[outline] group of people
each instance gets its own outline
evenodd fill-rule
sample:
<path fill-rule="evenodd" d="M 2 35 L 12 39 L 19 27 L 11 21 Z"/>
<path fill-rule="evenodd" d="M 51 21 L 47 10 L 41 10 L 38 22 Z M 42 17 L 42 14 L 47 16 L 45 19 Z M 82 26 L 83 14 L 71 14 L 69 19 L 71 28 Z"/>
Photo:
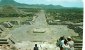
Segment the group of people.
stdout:
<path fill-rule="evenodd" d="M 60 48 L 60 50 L 74 50 L 74 42 L 71 37 L 64 38 L 66 37 L 63 36 L 59 38 L 58 45 Z"/>
<path fill-rule="evenodd" d="M 74 42 L 72 38 L 70 37 L 65 38 L 64 36 L 63 36 L 59 38 L 57 46 L 58 45 L 60 49 L 61 50 L 74 50 Z M 37 46 L 37 44 L 35 44 L 34 50 L 39 50 Z"/>

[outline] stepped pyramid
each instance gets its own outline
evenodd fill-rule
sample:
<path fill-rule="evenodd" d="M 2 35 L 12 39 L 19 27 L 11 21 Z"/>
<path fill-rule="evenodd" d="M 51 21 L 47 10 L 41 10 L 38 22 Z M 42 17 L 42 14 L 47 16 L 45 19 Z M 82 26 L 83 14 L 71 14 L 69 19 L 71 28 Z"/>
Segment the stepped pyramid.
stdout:
<path fill-rule="evenodd" d="M 27 4 L 19 3 L 14 0 L 0 0 L 0 6 L 7 5 L 12 5 L 18 7 L 23 7 L 27 6 L 28 8 L 28 5 Z"/>
<path fill-rule="evenodd" d="M 0 14 L 8 15 L 11 14 L 19 14 L 17 15 L 23 14 L 21 15 L 26 14 L 24 11 L 20 10 L 17 8 L 16 7 L 20 5 L 22 5 L 22 4 L 17 2 L 14 0 L 1 0 L 0 3 L 1 7 L 0 8 Z"/>
<path fill-rule="evenodd" d="M 26 15 L 26 13 L 24 11 L 20 10 L 14 6 L 10 5 L 5 5 L 1 7 L 0 10 L 0 16 L 12 16 L 10 15 L 15 16 L 16 16 L 19 15 L 17 16 L 22 15 Z"/>
<path fill-rule="evenodd" d="M 0 3 L 0 5 L 20 5 L 20 3 L 15 2 L 17 1 L 11 0 L 1 0 Z"/>
<path fill-rule="evenodd" d="M 18 9 L 12 6 L 11 6 L 6 5 L 5 7 L 4 5 L 1 9 L 1 13 L 4 14 L 19 14 L 20 12 Z"/>

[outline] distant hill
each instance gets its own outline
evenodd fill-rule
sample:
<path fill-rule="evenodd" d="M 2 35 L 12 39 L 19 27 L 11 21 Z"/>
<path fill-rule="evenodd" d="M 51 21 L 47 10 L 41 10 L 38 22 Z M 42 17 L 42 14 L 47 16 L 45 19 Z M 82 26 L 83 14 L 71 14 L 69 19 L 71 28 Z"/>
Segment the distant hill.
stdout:
<path fill-rule="evenodd" d="M 19 6 L 28 6 L 26 4 L 22 4 L 17 2 L 13 0 L 1 0 L 0 2 L 0 6 L 6 5 L 10 5 Z"/>
<path fill-rule="evenodd" d="M 59 5 L 44 5 L 42 4 L 38 5 L 40 4 L 32 5 L 31 5 L 19 3 L 13 0 L 1 0 L 0 2 L 0 6 L 7 5 L 13 5 L 17 7 L 21 8 L 25 7 L 23 8 L 49 8 L 54 9 L 59 8 L 63 8 L 63 6 Z"/>

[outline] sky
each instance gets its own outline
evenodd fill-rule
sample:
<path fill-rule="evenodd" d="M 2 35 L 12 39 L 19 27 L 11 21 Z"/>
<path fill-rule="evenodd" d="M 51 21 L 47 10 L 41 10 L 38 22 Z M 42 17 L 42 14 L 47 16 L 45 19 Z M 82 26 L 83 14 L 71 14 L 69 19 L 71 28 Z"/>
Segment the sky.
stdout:
<path fill-rule="evenodd" d="M 48 4 L 56 5 L 60 5 L 66 7 L 83 7 L 83 0 L 15 0 L 16 2 L 28 4 L 41 4 L 50 5 Z"/>

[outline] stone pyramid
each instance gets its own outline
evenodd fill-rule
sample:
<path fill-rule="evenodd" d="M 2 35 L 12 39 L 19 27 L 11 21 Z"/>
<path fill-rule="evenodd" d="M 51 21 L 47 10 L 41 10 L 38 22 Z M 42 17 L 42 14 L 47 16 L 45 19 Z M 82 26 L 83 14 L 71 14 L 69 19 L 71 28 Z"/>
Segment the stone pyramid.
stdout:
<path fill-rule="evenodd" d="M 20 12 L 16 7 L 5 5 L 7 6 L 3 6 L 1 9 L 1 13 L 4 14 L 19 14 Z"/>

